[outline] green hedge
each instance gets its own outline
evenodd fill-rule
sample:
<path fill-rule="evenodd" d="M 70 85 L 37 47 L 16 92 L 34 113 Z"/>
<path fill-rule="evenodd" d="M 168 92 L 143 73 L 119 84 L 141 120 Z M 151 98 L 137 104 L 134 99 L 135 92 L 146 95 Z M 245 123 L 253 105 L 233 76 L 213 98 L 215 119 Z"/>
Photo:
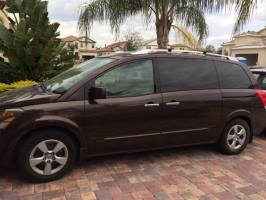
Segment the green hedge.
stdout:
<path fill-rule="evenodd" d="M 33 81 L 25 80 L 27 81 L 21 81 L 15 82 L 10 84 L 0 83 L 0 93 L 8 90 L 14 89 L 21 88 L 29 86 L 34 85 L 37 83 Z"/>

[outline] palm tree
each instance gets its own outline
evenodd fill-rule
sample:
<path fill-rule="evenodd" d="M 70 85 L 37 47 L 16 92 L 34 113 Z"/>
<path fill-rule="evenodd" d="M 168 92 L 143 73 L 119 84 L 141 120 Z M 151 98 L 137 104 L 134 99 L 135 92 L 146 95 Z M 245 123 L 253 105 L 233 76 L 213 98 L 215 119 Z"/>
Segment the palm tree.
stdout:
<path fill-rule="evenodd" d="M 236 10 L 236 11 L 238 15 L 237 20 L 234 27 L 233 33 L 236 33 L 240 31 L 248 20 L 249 20 L 252 15 L 254 10 L 257 6 L 258 2 L 258 0 L 229 0 L 232 3 L 234 3 Z M 227 1 L 229 1 L 228 0 L 224 0 Z"/>
<path fill-rule="evenodd" d="M 180 45 L 179 43 L 179 45 L 187 48 L 191 50 L 198 51 L 202 50 L 202 46 L 203 40 L 199 38 L 200 37 L 196 35 L 187 28 L 183 26 L 179 26 L 173 25 L 172 26 L 177 33 L 180 38 L 181 38 L 182 42 Z"/>
<path fill-rule="evenodd" d="M 240 31 L 250 18 L 252 16 L 253 12 L 257 5 L 258 0 L 188 0 L 190 1 L 182 0 L 92 0 L 91 2 L 82 6 L 79 19 L 79 29 L 87 33 L 90 29 L 94 21 L 109 21 L 113 32 L 118 33 L 120 25 L 125 21 L 127 17 L 139 14 L 144 15 L 147 21 L 150 21 L 153 16 L 155 16 L 155 20 L 158 48 L 167 48 L 169 40 L 168 38 L 170 30 L 174 21 L 182 22 L 187 27 L 192 27 L 199 36 L 200 41 L 209 34 L 208 33 L 203 11 L 212 12 L 220 12 L 232 5 L 238 15 L 233 31 L 234 34 Z"/>
<path fill-rule="evenodd" d="M 79 29 L 87 33 L 92 26 L 94 21 L 109 21 L 113 32 L 118 33 L 120 25 L 125 22 L 127 17 L 131 16 L 135 16 L 139 14 L 143 15 L 148 22 L 155 18 L 155 24 L 157 37 L 158 48 L 167 48 L 169 41 L 169 33 L 174 22 L 177 21 L 187 27 L 191 27 L 199 36 L 200 40 L 204 38 L 208 35 L 208 29 L 204 14 L 204 9 L 211 9 L 214 0 L 188 0 L 190 1 L 182 0 L 94 0 L 82 6 L 79 19 Z"/>

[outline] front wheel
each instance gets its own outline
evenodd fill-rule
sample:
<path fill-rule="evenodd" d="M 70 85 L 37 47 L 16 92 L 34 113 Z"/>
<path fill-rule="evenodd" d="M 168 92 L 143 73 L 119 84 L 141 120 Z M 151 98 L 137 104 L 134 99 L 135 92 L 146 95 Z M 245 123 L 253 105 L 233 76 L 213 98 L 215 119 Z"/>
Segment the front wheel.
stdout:
<path fill-rule="evenodd" d="M 33 134 L 21 143 L 20 147 L 18 152 L 17 150 L 17 161 L 18 167 L 22 175 L 26 178 L 32 181 L 37 182 L 44 182 L 51 181 L 57 179 L 61 177 L 72 168 L 76 160 L 77 154 L 77 149 L 73 139 L 66 134 L 58 131 L 52 130 L 46 130 L 33 133 Z"/>
<path fill-rule="evenodd" d="M 223 153 L 231 155 L 233 155 L 241 153 L 246 147 L 249 141 L 250 137 L 250 127 L 247 122 L 241 119 L 237 119 L 232 121 L 225 127 L 221 140 L 220 141 L 220 148 L 222 152 Z"/>

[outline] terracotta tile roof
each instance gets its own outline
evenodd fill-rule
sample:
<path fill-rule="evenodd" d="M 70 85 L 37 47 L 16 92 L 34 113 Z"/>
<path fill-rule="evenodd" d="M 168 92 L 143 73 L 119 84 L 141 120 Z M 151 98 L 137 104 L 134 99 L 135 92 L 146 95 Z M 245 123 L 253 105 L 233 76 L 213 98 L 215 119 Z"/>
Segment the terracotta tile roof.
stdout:
<path fill-rule="evenodd" d="M 75 41 L 79 39 L 80 38 L 72 35 L 65 37 L 62 39 L 64 42 L 71 42 Z"/>
<path fill-rule="evenodd" d="M 118 42 L 108 45 L 105 47 L 98 50 L 98 52 L 115 52 L 115 50 L 113 49 L 117 48 L 121 48 L 122 50 L 124 43 L 125 45 L 126 41 L 121 41 L 123 42 Z"/>
<path fill-rule="evenodd" d="M 84 38 L 86 38 L 85 36 L 79 37 L 71 35 L 70 36 L 64 37 L 62 40 L 65 42 L 71 42 L 83 39 Z M 89 38 L 88 39 L 87 37 L 88 41 L 92 43 L 96 43 L 96 42 Z"/>
<path fill-rule="evenodd" d="M 115 47 L 120 47 L 126 43 L 126 41 L 121 41 L 123 42 L 117 42 L 106 46 L 105 48 L 110 49 L 117 48 Z"/>
<path fill-rule="evenodd" d="M 89 38 L 87 38 L 88 42 L 95 43 L 97 43 L 95 41 Z M 80 40 L 86 38 L 85 36 L 81 36 L 83 37 L 79 37 L 78 40 Z"/>

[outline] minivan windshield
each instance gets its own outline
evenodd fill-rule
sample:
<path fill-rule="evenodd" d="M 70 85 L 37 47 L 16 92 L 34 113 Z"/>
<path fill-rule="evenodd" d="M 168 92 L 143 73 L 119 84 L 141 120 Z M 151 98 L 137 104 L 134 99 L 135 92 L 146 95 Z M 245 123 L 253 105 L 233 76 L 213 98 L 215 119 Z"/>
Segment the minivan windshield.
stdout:
<path fill-rule="evenodd" d="M 97 58 L 95 58 L 87 61 L 72 68 L 64 72 L 45 82 L 43 84 L 46 90 L 54 93 L 58 93 L 61 94 L 66 92 L 73 86 L 88 75 L 101 67 L 114 61 L 115 59 L 111 58 L 101 57 Z"/>

